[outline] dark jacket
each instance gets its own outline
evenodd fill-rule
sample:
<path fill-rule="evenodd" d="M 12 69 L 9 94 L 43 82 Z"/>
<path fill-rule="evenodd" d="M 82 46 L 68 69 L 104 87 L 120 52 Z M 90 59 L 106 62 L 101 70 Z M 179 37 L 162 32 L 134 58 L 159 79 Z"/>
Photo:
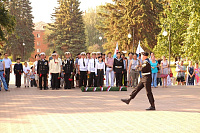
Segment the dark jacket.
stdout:
<path fill-rule="evenodd" d="M 49 72 L 49 64 L 47 60 L 42 61 L 44 60 L 39 60 L 37 66 L 37 74 L 48 74 Z"/>
<path fill-rule="evenodd" d="M 114 60 L 113 67 L 113 71 L 117 73 L 121 73 L 124 69 L 123 59 L 121 57 L 120 59 L 116 58 Z"/>
<path fill-rule="evenodd" d="M 63 66 L 63 73 L 69 73 L 73 72 L 74 64 L 74 60 L 72 59 L 68 59 L 70 60 L 65 59 L 62 64 Z"/>
<path fill-rule="evenodd" d="M 14 66 L 14 73 L 17 74 L 15 73 L 19 72 L 23 73 L 23 67 L 21 63 L 18 64 L 17 62 Z"/>

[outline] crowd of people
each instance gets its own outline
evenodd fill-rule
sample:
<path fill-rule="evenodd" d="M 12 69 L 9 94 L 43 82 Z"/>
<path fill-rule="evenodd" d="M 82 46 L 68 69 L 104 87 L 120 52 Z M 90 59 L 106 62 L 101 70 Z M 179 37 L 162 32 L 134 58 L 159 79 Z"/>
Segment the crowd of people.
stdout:
<path fill-rule="evenodd" d="M 23 73 L 24 77 L 24 86 L 25 88 L 30 86 L 33 87 L 48 89 L 48 80 L 50 77 L 50 87 L 53 90 L 57 90 L 62 87 L 65 89 L 68 89 L 85 86 L 92 87 L 115 86 L 114 85 L 118 86 L 126 86 L 135 88 L 138 84 L 138 80 L 142 79 L 142 74 L 139 68 L 142 67 L 142 63 L 141 54 L 129 53 L 127 58 L 124 53 L 118 52 L 117 51 L 115 59 L 110 51 L 107 55 L 97 52 L 87 53 L 83 52 L 78 54 L 75 60 L 72 58 L 72 54 L 69 52 L 65 52 L 65 58 L 63 59 L 59 58 L 59 56 L 55 50 L 49 59 L 46 59 L 45 52 L 35 55 L 35 61 L 31 67 L 29 67 L 28 62 L 20 63 L 20 58 L 16 58 L 16 63 L 13 68 L 16 79 L 16 86 L 21 88 L 21 78 Z M 156 88 L 160 83 L 160 86 L 167 87 L 171 81 L 171 77 L 175 77 L 174 76 L 169 66 L 168 61 L 164 56 L 160 59 L 156 59 L 153 52 L 150 55 L 150 60 L 152 80 L 151 86 Z M 177 79 L 178 85 L 198 85 L 200 81 L 200 69 L 197 62 L 194 67 L 192 61 L 189 61 L 189 66 L 185 67 L 183 61 L 179 62 L 177 60 L 176 65 Z M 3 55 L 5 56 L 3 59 L 0 52 L 0 78 L 5 90 L 8 91 L 9 85 L 10 73 L 12 73 L 12 63 L 10 58 L 9 60 L 7 52 Z M 105 85 L 104 80 L 106 80 Z"/>

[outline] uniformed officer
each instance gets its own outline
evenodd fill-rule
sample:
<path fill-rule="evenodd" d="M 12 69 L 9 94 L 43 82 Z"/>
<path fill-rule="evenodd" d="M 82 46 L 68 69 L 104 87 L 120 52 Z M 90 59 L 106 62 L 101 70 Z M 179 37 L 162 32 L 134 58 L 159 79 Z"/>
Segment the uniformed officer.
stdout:
<path fill-rule="evenodd" d="M 86 54 L 87 53 L 83 52 L 81 54 L 81 59 L 78 60 L 78 72 L 80 76 L 80 78 L 79 87 L 83 87 L 82 86 L 86 87 L 87 85 L 87 78 L 88 64 L 88 60 L 85 58 Z"/>
<path fill-rule="evenodd" d="M 89 78 L 88 85 L 90 88 L 93 84 L 94 87 L 97 87 L 97 80 L 95 74 L 95 70 L 96 64 L 98 61 L 96 58 L 96 53 L 94 52 L 92 52 L 92 57 L 89 61 L 88 66 L 88 70 Z"/>
<path fill-rule="evenodd" d="M 119 87 L 117 86 L 122 86 L 122 77 L 124 66 L 123 59 L 121 57 L 121 53 L 119 52 L 117 52 L 117 56 L 114 60 L 113 66 L 113 70 L 115 74 L 116 80 L 116 86 Z"/>
<path fill-rule="evenodd" d="M 72 73 L 73 75 L 73 66 L 74 68 L 73 61 L 74 63 L 73 59 L 70 59 L 71 54 L 69 53 L 71 52 L 65 52 L 65 58 L 63 62 L 63 72 L 64 76 L 65 84 L 64 88 L 67 89 L 71 89 L 71 81 L 69 79 L 71 75 Z"/>
<path fill-rule="evenodd" d="M 42 89 L 42 77 L 44 80 L 44 90 L 47 90 L 47 84 L 46 80 L 47 82 L 47 77 L 49 73 L 49 65 L 47 60 L 45 60 L 45 53 L 43 52 L 41 53 L 40 54 L 41 60 L 38 61 L 37 68 L 37 73 L 39 77 L 39 87 L 41 91 Z"/>
<path fill-rule="evenodd" d="M 17 58 L 16 60 L 17 62 L 14 66 L 14 73 L 16 77 L 16 81 L 15 84 L 17 87 L 18 88 L 22 87 L 21 86 L 21 75 L 23 72 L 23 67 L 21 63 L 20 62 L 20 58 Z"/>
<path fill-rule="evenodd" d="M 145 110 L 155 110 L 154 98 L 152 93 L 151 84 L 152 80 L 151 71 L 151 67 L 150 62 L 148 58 L 149 53 L 144 52 L 143 54 L 142 52 L 142 59 L 143 63 L 141 69 L 142 74 L 142 78 L 140 82 L 135 89 L 130 96 L 130 98 L 128 99 L 121 99 L 121 101 L 127 103 L 125 104 L 129 104 L 131 100 L 135 98 L 135 97 L 142 88 L 144 87 L 146 88 L 147 96 L 149 100 L 151 106 L 147 109 Z"/>

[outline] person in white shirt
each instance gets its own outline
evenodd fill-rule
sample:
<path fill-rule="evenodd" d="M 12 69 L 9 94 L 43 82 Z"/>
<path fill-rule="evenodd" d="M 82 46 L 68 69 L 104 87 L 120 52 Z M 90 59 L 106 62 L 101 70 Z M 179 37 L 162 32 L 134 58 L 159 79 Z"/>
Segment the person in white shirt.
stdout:
<path fill-rule="evenodd" d="M 53 59 L 51 61 L 50 59 L 49 67 L 49 71 L 52 77 L 52 90 L 56 90 L 54 89 L 58 90 L 59 88 L 59 81 L 58 77 L 61 71 L 61 66 L 60 68 L 61 65 L 59 60 L 57 59 L 56 58 L 57 54 L 55 53 L 52 54 Z"/>
<path fill-rule="evenodd" d="M 94 52 L 92 52 L 92 57 L 89 61 L 88 66 L 88 71 L 89 77 L 88 81 L 89 80 L 88 85 L 90 88 L 93 84 L 94 87 L 97 87 L 97 80 L 95 74 L 95 68 L 96 64 L 98 61 L 96 58 L 96 53 Z"/>
<path fill-rule="evenodd" d="M 95 69 L 95 73 L 97 77 L 97 85 L 98 87 L 102 87 L 103 85 L 103 80 L 105 73 L 105 64 L 102 60 L 102 56 L 99 56 L 98 58 L 98 62 L 96 64 Z"/>
<path fill-rule="evenodd" d="M 114 74 L 113 67 L 114 59 L 111 55 L 111 51 L 110 53 L 109 51 L 108 56 L 105 60 L 107 68 L 106 66 L 106 87 L 110 86 L 109 85 L 109 73 L 111 76 L 111 87 L 114 86 L 114 77 L 115 79 Z"/>
<path fill-rule="evenodd" d="M 36 61 L 34 63 L 33 67 L 33 71 L 35 75 L 35 79 L 37 86 L 38 88 L 39 86 L 39 77 L 37 73 L 37 68 L 38 60 L 40 60 L 40 58 L 39 54 L 36 54 L 35 57 Z"/>
<path fill-rule="evenodd" d="M 59 56 L 56 52 L 56 60 L 57 58 L 60 63 L 60 72 L 61 74 L 62 68 L 62 61 L 60 57 L 59 59 Z M 59 77 L 59 80 L 58 87 L 61 88 L 60 85 L 61 80 Z M 60 74 L 59 75 L 60 78 Z"/>
<path fill-rule="evenodd" d="M 26 61 L 24 64 L 23 72 L 24 74 L 24 82 L 25 88 L 28 87 L 29 87 L 30 73 L 30 67 L 28 65 Z"/>
<path fill-rule="evenodd" d="M 78 60 L 78 72 L 80 76 L 80 81 L 79 79 L 80 83 L 79 81 L 79 87 L 83 87 L 82 86 L 86 87 L 87 85 L 87 78 L 88 64 L 88 60 L 84 57 L 86 57 L 86 53 L 84 52 L 83 52 L 81 54 L 81 59 Z"/>

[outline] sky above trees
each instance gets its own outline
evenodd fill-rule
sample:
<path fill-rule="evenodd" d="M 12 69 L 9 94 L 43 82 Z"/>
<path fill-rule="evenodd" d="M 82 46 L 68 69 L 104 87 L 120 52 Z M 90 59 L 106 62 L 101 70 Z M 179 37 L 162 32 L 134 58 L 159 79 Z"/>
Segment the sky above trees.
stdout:
<path fill-rule="evenodd" d="M 46 23 L 52 22 L 51 19 L 51 15 L 54 11 L 54 7 L 57 7 L 57 0 L 30 0 L 31 4 L 32 3 L 31 5 L 33 9 L 32 8 L 33 13 L 32 11 L 34 17 L 33 21 L 34 23 L 37 22 L 41 21 L 48 22 Z M 91 0 L 93 1 L 89 0 L 80 0 L 81 4 L 80 5 L 80 9 L 83 11 L 87 10 L 89 8 L 94 8 L 99 5 L 107 3 L 112 3 L 112 0 Z"/>

